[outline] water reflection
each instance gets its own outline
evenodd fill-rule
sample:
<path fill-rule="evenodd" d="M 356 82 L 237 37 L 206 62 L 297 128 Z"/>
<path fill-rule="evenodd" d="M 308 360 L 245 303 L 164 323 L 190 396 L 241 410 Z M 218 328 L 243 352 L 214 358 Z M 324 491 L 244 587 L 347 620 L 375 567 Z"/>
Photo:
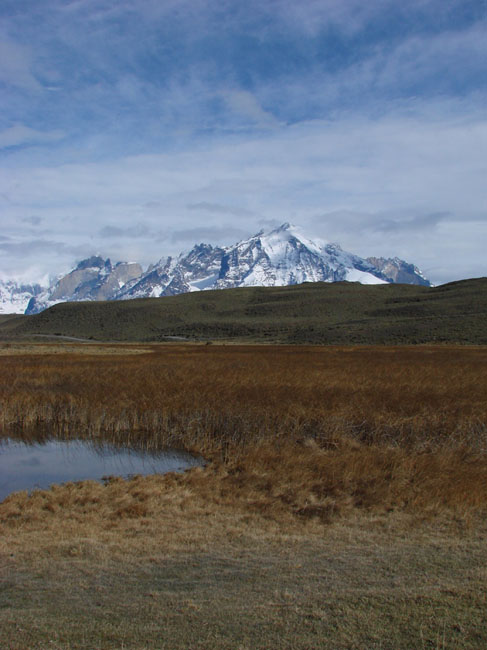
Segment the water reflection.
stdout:
<path fill-rule="evenodd" d="M 136 474 L 144 475 L 174 471 L 182 471 L 191 467 L 202 465 L 202 460 L 184 452 L 169 450 L 155 453 L 101 445 L 86 441 L 65 441 L 51 440 L 42 443 L 30 444 L 8 439 L 0 441 L 0 501 L 13 492 L 21 490 L 44 489 L 53 484 L 90 479 L 99 480 L 109 476 L 119 476 L 126 478 Z"/>

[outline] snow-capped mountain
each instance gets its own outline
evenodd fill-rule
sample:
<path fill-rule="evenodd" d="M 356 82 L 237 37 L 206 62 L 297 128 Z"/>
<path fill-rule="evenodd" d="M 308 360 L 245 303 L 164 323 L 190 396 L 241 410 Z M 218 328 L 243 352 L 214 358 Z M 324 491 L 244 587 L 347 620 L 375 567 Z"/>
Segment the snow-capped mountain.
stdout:
<path fill-rule="evenodd" d="M 80 262 L 74 270 L 59 279 L 49 288 L 31 297 L 25 310 L 26 315 L 36 313 L 59 302 L 91 300 L 110 300 L 131 280 L 138 277 L 142 274 L 142 268 L 139 264 L 120 262 L 113 267 L 109 259 L 105 260 L 98 256 L 94 256 Z"/>
<path fill-rule="evenodd" d="M 350 253 L 345 252 L 336 244 L 330 244 L 317 240 L 311 241 L 297 228 L 287 223 L 267 234 L 263 232 L 224 250 L 219 278 L 216 283 L 216 288 L 227 288 L 239 286 L 281 286 L 306 282 L 326 281 L 331 282 L 343 280 L 356 281 L 367 284 L 387 282 L 385 276 L 370 263 Z"/>
<path fill-rule="evenodd" d="M 212 288 L 216 288 L 215 283 L 219 277 L 222 258 L 226 249 L 212 247 L 207 244 L 198 244 L 188 254 L 183 253 L 176 258 L 170 257 L 161 260 L 156 264 L 151 266 L 142 276 L 126 285 L 117 295 L 114 299 L 126 299 L 144 297 L 156 297 L 172 295 Z"/>
<path fill-rule="evenodd" d="M 17 313 L 24 313 L 31 299 L 35 296 L 39 295 L 43 290 L 39 284 L 25 284 L 17 282 L 13 280 L 0 281 L 0 314 Z"/>
<path fill-rule="evenodd" d="M 320 281 L 332 282 L 344 280 L 370 284 L 393 282 L 402 273 L 400 281 L 417 284 L 430 284 L 415 267 L 398 259 L 371 258 L 367 260 L 342 250 L 339 245 L 308 239 L 299 228 L 287 223 L 268 233 L 262 231 L 246 240 L 224 248 L 216 248 L 203 244 L 197 245 L 188 253 L 175 258 L 163 259 L 134 282 L 126 284 L 115 299 L 124 299 L 173 295 L 185 292 L 209 289 L 220 289 L 250 286 L 277 286 Z"/>
<path fill-rule="evenodd" d="M 139 264 L 120 262 L 115 265 L 97 255 L 79 263 L 75 269 L 55 282 L 48 289 L 33 288 L 31 299 L 16 303 L 20 306 L 26 304 L 25 314 L 36 313 L 58 302 L 88 300 L 123 300 L 144 297 L 159 297 L 195 291 L 253 286 L 282 286 L 307 282 L 323 281 L 327 282 L 346 281 L 374 284 L 397 282 L 427 285 L 431 284 L 415 266 L 397 258 L 388 259 L 371 257 L 366 259 L 345 251 L 337 244 L 307 238 L 299 228 L 286 223 L 270 232 L 260 232 L 250 238 L 227 247 L 214 247 L 208 244 L 196 244 L 191 250 L 176 257 L 163 258 L 143 272 Z M 12 302 L 12 311 L 21 311 Z"/>

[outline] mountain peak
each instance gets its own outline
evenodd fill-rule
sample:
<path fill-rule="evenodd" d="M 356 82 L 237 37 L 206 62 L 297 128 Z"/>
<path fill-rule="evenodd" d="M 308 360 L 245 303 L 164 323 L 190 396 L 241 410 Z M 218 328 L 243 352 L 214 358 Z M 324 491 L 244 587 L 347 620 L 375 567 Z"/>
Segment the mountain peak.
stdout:
<path fill-rule="evenodd" d="M 284 222 L 282 225 L 277 228 L 276 229 L 277 233 L 279 231 L 283 231 L 290 230 L 295 227 L 294 225 L 288 222 Z"/>
<path fill-rule="evenodd" d="M 283 224 L 267 233 L 263 230 L 261 232 L 262 235 L 268 236 L 278 234 L 288 234 L 292 235 L 297 231 L 299 234 L 299 229 L 295 225 L 288 222 L 284 222 Z"/>
<path fill-rule="evenodd" d="M 348 281 L 369 284 L 387 283 L 430 284 L 414 265 L 396 258 L 388 259 L 372 257 L 365 259 L 344 250 L 338 245 L 314 238 L 310 240 L 300 228 L 289 222 L 285 222 L 278 226 L 226 247 L 214 247 L 210 244 L 201 243 L 176 257 L 169 257 L 143 271 L 138 264 L 112 263 L 99 255 L 95 255 L 79 262 L 75 269 L 45 289 L 13 286 L 0 283 L 0 312 L 3 303 L 10 312 L 17 305 L 29 304 L 25 313 L 35 313 L 61 301 L 100 300 L 121 300 L 146 297 L 158 297 L 196 291 L 255 286 L 282 286 L 307 282 L 325 282 Z"/>
<path fill-rule="evenodd" d="M 109 259 L 105 260 L 99 255 L 94 255 L 79 262 L 76 267 L 76 270 L 84 270 L 90 268 L 97 268 L 102 269 L 102 268 L 111 266 L 111 263 Z"/>
<path fill-rule="evenodd" d="M 249 238 L 250 241 L 257 238 L 274 236 L 284 234 L 291 234 L 291 231 L 296 230 L 296 227 L 288 222 L 284 222 L 284 223 L 277 227 L 267 232 L 264 228 L 260 229 L 257 233 Z"/>

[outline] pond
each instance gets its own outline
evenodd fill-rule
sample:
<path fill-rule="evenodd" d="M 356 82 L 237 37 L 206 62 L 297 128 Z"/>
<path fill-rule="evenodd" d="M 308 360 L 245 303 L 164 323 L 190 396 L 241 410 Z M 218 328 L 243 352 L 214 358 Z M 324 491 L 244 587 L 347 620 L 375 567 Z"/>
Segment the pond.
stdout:
<path fill-rule="evenodd" d="M 159 474 L 176 471 L 180 472 L 193 467 L 203 465 L 203 460 L 181 451 L 169 450 L 153 453 L 105 445 L 94 444 L 88 441 L 67 441 L 51 440 L 42 443 L 30 444 L 9 439 L 0 440 L 0 503 L 10 493 L 21 490 L 45 489 L 54 484 L 91 479 L 101 481 L 110 476 L 117 476 L 128 478 L 133 475 Z"/>

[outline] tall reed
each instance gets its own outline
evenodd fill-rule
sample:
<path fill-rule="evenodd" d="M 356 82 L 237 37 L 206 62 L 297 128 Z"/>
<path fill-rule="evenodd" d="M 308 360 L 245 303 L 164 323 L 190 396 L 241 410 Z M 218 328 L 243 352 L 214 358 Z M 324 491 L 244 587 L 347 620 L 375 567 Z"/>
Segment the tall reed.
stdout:
<path fill-rule="evenodd" d="M 243 500 L 253 508 L 287 508 L 299 516 L 328 517 L 346 507 L 400 508 L 435 506 L 487 508 L 487 348 L 438 347 L 386 347 L 190 346 L 148 346 L 146 354 L 94 354 L 19 355 L 3 357 L 0 367 L 1 436 L 31 441 L 49 437 L 84 438 L 97 442 L 151 449 L 177 447 L 197 452 L 214 461 L 216 483 L 196 477 L 190 479 L 201 492 L 213 485 L 212 498 Z"/>
<path fill-rule="evenodd" d="M 257 441 L 313 438 L 323 447 L 333 448 L 345 441 L 416 449 L 455 448 L 466 447 L 483 453 L 487 448 L 487 351 L 483 349 L 430 347 L 408 348 L 300 348 L 280 346 L 152 346 L 145 355 L 59 355 L 3 357 L 0 369 L 0 425 L 3 436 L 48 436 L 105 438 L 152 447 L 175 445 L 207 451 L 242 448 Z"/>

